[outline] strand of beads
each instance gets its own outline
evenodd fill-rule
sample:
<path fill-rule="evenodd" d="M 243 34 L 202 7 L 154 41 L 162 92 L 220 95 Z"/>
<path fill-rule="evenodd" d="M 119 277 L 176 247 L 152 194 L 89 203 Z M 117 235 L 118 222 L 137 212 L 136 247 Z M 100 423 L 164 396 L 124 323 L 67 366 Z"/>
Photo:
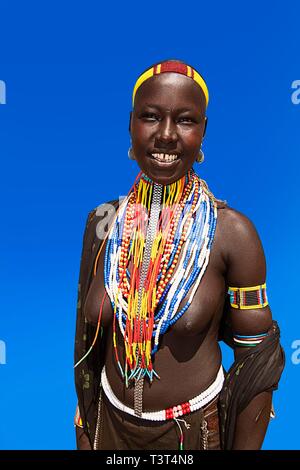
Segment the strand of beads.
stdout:
<path fill-rule="evenodd" d="M 157 351 L 160 335 L 165 333 L 169 327 L 173 324 L 184 314 L 191 304 L 197 288 L 202 278 L 208 263 L 211 245 L 215 230 L 217 212 L 212 203 L 208 200 L 207 194 L 203 191 L 199 201 L 195 212 L 196 216 L 194 220 L 190 225 L 187 239 L 183 251 L 181 262 L 172 280 L 172 285 L 160 310 L 157 316 L 158 322 L 155 334 L 153 353 Z M 190 295 L 184 307 L 178 312 L 179 305 L 186 296 L 191 289 Z"/>
<path fill-rule="evenodd" d="M 141 275 L 140 269 L 144 253 L 148 214 L 151 202 L 153 183 L 143 174 L 120 211 L 118 219 L 110 231 L 106 250 L 104 279 L 107 292 L 111 300 L 119 327 L 124 339 L 126 355 L 125 363 L 131 372 L 136 370 L 138 357 L 140 366 L 139 374 L 147 373 L 152 379 L 153 371 L 151 357 L 157 350 L 160 336 L 165 333 L 170 326 L 182 316 L 189 306 L 206 268 L 215 231 L 217 212 L 212 198 L 195 172 L 192 170 L 179 181 L 165 187 L 163 193 L 163 202 L 157 231 L 154 235 L 148 271 L 143 274 L 143 287 L 138 298 Z M 190 294 L 185 306 L 178 312 L 179 306 L 190 290 Z M 115 354 L 117 359 L 116 333 L 114 329 L 114 340 Z M 136 318 L 135 313 L 140 305 L 140 315 Z M 132 272 L 128 268 L 130 259 L 132 263 Z"/>

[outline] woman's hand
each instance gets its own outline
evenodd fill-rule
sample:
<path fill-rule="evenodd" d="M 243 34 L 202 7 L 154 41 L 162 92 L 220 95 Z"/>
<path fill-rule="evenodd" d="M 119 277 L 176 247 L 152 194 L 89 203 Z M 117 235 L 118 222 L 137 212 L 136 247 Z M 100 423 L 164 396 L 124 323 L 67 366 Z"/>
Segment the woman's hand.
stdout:
<path fill-rule="evenodd" d="M 77 449 L 80 450 L 92 450 L 89 440 L 85 432 L 84 433 L 84 429 L 78 426 L 75 426 L 76 432 L 76 437 Z"/>
<path fill-rule="evenodd" d="M 263 392 L 255 397 L 243 411 L 238 415 L 236 423 L 235 436 L 233 446 L 233 450 L 258 450 L 261 448 L 269 422 L 272 404 L 272 392 Z"/>

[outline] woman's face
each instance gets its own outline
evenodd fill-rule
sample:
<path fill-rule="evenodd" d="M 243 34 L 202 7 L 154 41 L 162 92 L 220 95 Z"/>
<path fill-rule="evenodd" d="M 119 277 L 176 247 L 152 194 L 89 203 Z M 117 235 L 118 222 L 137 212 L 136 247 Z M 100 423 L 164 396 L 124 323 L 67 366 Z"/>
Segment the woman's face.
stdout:
<path fill-rule="evenodd" d="M 163 74 L 152 77 L 142 84 L 136 94 L 134 108 L 131 115 L 130 126 L 133 152 L 136 160 L 142 171 L 154 181 L 164 185 L 172 183 L 183 176 L 192 168 L 200 148 L 205 129 L 205 97 L 200 87 L 190 78 L 178 73 L 163 73 Z"/>

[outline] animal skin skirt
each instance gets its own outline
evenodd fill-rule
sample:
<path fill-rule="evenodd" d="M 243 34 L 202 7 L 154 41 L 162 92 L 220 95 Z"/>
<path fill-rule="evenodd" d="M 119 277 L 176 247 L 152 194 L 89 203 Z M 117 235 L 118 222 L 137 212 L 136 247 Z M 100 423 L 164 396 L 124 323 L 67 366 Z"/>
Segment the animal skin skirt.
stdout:
<path fill-rule="evenodd" d="M 97 431 L 94 446 L 94 450 L 179 450 L 181 447 L 185 450 L 220 450 L 219 420 L 218 405 L 219 394 L 202 408 L 180 417 L 183 419 L 163 421 L 151 421 L 129 415 L 113 406 L 101 389 L 99 401 Z M 179 446 L 182 441 L 182 447 Z"/>

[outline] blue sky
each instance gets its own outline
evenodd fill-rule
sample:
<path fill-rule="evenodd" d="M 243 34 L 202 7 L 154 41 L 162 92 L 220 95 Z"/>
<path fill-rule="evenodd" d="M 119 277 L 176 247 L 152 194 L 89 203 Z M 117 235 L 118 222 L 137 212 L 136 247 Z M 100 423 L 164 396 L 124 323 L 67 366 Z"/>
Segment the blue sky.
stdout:
<path fill-rule="evenodd" d="M 299 2 L 213 2 L 191 1 L 187 3 L 173 1 L 144 3 L 134 1 L 106 4 L 94 1 L 78 2 L 1 1 L 0 58 L 0 79 L 6 86 L 6 104 L 0 104 L 1 200 L 2 227 L 1 234 L 1 273 L 2 309 L 0 321 L 0 341 L 5 343 L 6 364 L 0 364 L 1 393 L 0 449 L 71 449 L 75 446 L 72 421 L 76 401 L 72 369 L 76 295 L 82 235 L 87 212 L 101 203 L 127 193 L 138 171 L 136 163 L 128 160 L 127 153 L 129 145 L 128 125 L 132 88 L 139 73 L 152 63 L 168 58 L 180 58 L 195 66 L 205 76 L 210 92 L 207 133 L 204 143 L 205 163 L 197 169 L 215 194 L 248 216 L 255 224 L 262 240 L 267 258 L 269 297 L 274 316 L 280 324 L 287 365 L 274 400 L 277 416 L 270 425 L 264 445 L 265 449 L 296 449 L 300 447 L 296 425 L 299 419 L 298 397 L 300 366 L 292 362 L 292 343 L 300 338 L 299 318 L 296 296 L 298 290 L 299 188 L 299 137 L 300 105 L 292 102 L 292 82 L 300 80 L 299 41 Z M 224 361 L 229 365 L 231 357 L 224 347 Z"/>

